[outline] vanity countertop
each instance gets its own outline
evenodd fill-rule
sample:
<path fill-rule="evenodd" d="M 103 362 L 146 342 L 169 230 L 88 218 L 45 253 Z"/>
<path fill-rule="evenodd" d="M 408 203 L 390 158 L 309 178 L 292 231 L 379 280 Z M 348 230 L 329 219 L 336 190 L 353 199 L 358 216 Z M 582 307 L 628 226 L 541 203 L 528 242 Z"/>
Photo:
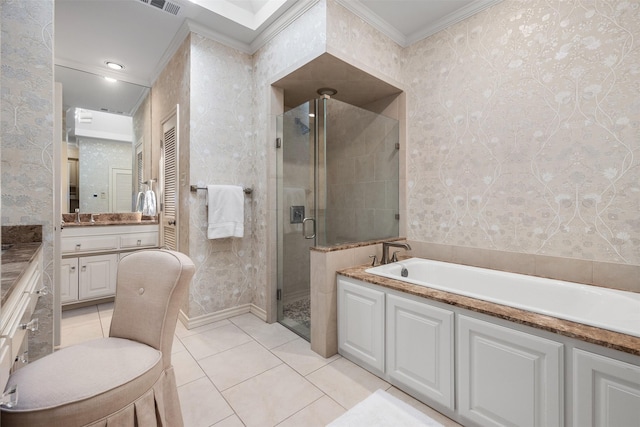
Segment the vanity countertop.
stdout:
<path fill-rule="evenodd" d="M 371 265 L 353 267 L 340 270 L 336 273 L 341 275 L 373 284 L 463 308 L 536 328 L 632 354 L 640 356 L 640 337 L 632 336 L 536 313 L 447 292 L 370 274 L 365 272 Z"/>
<path fill-rule="evenodd" d="M 30 263 L 38 254 L 42 247 L 42 243 L 39 242 L 35 243 L 17 243 L 10 245 L 7 250 L 3 249 L 1 257 L 1 304 L 4 305 L 16 284 L 19 282 Z"/>
<path fill-rule="evenodd" d="M 62 225 L 63 228 L 70 227 L 88 227 L 122 225 L 149 225 L 158 224 L 158 216 L 144 216 L 139 213 L 134 212 L 132 213 L 80 213 L 80 222 L 75 222 L 76 218 L 76 214 L 72 213 L 62 215 L 63 224 Z M 94 218 L 94 223 L 91 222 L 91 218 L 92 214 Z"/>

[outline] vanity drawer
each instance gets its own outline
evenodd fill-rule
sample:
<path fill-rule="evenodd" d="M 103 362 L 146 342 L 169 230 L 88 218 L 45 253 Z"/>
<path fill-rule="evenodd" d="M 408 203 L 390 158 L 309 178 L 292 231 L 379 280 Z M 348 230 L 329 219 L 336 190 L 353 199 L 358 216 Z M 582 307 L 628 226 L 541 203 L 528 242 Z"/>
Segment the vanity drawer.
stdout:
<path fill-rule="evenodd" d="M 153 247 L 158 245 L 158 233 L 154 232 L 147 232 L 143 233 L 135 233 L 124 235 L 120 237 L 120 249 L 127 249 L 147 247 Z"/>
<path fill-rule="evenodd" d="M 82 237 L 62 238 L 61 241 L 61 250 L 63 254 L 89 252 L 113 250 L 118 249 L 118 235 L 105 235 L 103 236 L 91 236 L 83 238 Z"/>
<path fill-rule="evenodd" d="M 35 308 L 38 298 L 37 296 L 24 293 L 21 297 L 20 302 L 17 309 L 14 313 L 4 331 L 2 331 L 2 335 L 9 339 L 11 344 L 11 360 L 13 361 L 19 354 L 20 350 L 23 346 L 23 341 L 28 339 L 27 334 L 30 320 L 35 310 Z"/>

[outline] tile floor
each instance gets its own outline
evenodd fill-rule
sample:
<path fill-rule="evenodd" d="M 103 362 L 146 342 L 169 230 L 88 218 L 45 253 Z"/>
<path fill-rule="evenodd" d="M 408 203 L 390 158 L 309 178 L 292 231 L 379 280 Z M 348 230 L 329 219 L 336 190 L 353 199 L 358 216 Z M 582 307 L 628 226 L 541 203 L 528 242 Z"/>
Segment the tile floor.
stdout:
<path fill-rule="evenodd" d="M 311 351 L 309 343 L 279 324 L 268 324 L 251 314 L 245 314 L 190 330 L 178 322 L 172 356 L 184 420 L 186 427 L 224 427 L 247 426 L 270 427 L 302 426 L 307 427 L 326 425 L 378 389 L 382 389 L 412 405 L 447 427 L 459 425 L 339 355 L 325 359 Z M 62 347 L 86 340 L 108 335 L 113 307 L 112 303 L 63 311 L 62 322 Z"/>

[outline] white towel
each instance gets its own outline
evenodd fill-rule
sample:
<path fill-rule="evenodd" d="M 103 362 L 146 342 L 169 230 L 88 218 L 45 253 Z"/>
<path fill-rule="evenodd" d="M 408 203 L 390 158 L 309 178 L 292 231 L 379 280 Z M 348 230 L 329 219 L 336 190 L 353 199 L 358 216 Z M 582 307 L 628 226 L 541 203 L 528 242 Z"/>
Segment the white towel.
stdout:
<path fill-rule="evenodd" d="M 208 207 L 208 221 L 207 238 L 214 239 L 232 237 L 243 237 L 244 225 L 244 195 L 243 188 L 239 186 L 223 185 L 207 185 Z"/>

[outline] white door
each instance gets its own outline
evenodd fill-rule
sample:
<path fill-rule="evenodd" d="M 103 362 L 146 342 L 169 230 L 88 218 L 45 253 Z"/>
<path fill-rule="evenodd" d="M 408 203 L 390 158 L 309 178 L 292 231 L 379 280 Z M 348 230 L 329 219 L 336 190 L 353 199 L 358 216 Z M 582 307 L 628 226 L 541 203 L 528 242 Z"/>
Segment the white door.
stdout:
<path fill-rule="evenodd" d="M 178 250 L 178 205 L 179 201 L 178 186 L 178 151 L 178 108 L 175 113 L 162 124 L 162 136 L 163 134 L 161 159 L 162 163 L 162 178 L 161 189 L 162 193 L 161 198 L 161 233 L 162 241 L 161 245 L 172 250 Z"/>
<path fill-rule="evenodd" d="M 132 205 L 132 196 L 133 192 L 132 187 L 132 173 L 131 169 L 127 169 L 111 168 L 110 172 L 110 190 L 109 205 L 110 212 L 130 212 L 133 210 Z"/>

